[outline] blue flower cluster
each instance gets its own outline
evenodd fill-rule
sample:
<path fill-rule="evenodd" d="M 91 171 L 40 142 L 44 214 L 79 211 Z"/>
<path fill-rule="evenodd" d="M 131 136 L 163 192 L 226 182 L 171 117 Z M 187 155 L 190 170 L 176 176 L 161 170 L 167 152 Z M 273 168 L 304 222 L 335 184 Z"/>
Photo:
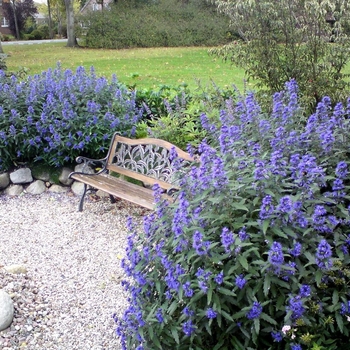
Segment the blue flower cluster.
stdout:
<path fill-rule="evenodd" d="M 56 69 L 44 71 L 41 75 L 30 76 L 24 81 L 19 81 L 14 77 L 7 79 L 4 72 L 0 72 L 0 170 L 4 170 L 11 165 L 13 161 L 25 161 L 42 160 L 50 164 L 57 166 L 73 161 L 77 155 L 84 154 L 94 157 L 99 157 L 104 154 L 112 134 L 116 131 L 130 136 L 134 133 L 136 124 L 141 117 L 142 111 L 136 107 L 135 96 L 113 76 L 110 82 L 105 77 L 97 77 L 92 67 L 89 73 L 82 67 L 78 67 L 76 71 L 64 70 L 58 65 Z"/>
<path fill-rule="evenodd" d="M 262 112 L 253 94 L 230 99 L 217 117 L 202 115 L 201 122 L 209 135 L 196 150 L 201 160 L 187 170 L 175 203 L 170 204 L 162 201 L 158 194 L 156 212 L 145 219 L 144 232 L 132 231 L 123 265 L 130 281 L 124 284 L 131 299 L 122 319 L 116 321 L 124 350 L 141 346 L 158 349 L 174 347 L 183 350 L 191 348 L 214 348 L 219 345 L 228 348 L 265 348 L 267 343 L 276 345 L 276 349 L 301 349 L 304 334 L 309 333 L 315 343 L 325 346 L 341 344 L 341 339 L 350 335 L 348 327 L 343 326 L 349 313 L 350 277 L 349 270 L 350 227 L 349 166 L 348 151 L 350 140 L 350 97 L 347 105 L 337 104 L 333 109 L 327 96 L 321 100 L 314 114 L 306 118 L 298 104 L 297 83 L 291 79 L 285 90 L 274 95 L 271 115 Z M 336 318 L 337 324 L 329 322 Z"/>

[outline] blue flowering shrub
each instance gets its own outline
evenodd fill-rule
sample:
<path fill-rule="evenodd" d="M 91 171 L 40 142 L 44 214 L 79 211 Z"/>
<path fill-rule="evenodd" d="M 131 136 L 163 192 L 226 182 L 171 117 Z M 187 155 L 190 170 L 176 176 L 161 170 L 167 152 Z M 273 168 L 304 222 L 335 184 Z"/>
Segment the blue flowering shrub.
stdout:
<path fill-rule="evenodd" d="M 128 277 L 123 284 L 129 296 L 129 304 L 121 318 L 116 316 L 117 331 L 124 349 L 209 349 L 213 350 L 224 349 L 246 350 L 251 349 L 348 349 L 350 322 L 350 235 L 349 176 L 350 98 L 347 106 L 338 103 L 333 109 L 329 97 L 324 97 L 313 114 L 306 121 L 298 102 L 296 81 L 289 81 L 284 91 L 274 94 L 272 115 L 263 114 L 252 93 L 233 102 L 228 101 L 221 113 L 219 123 L 202 114 L 202 124 L 210 137 L 199 146 L 200 162 L 191 168 L 182 180 L 182 188 L 174 204 L 167 204 L 161 201 L 156 187 L 157 206 L 155 212 L 145 218 L 144 227 L 141 233 L 129 222 L 130 234 L 122 265 Z"/>
<path fill-rule="evenodd" d="M 44 71 L 41 75 L 29 76 L 25 81 L 20 81 L 14 76 L 7 78 L 4 71 L 0 71 L 0 171 L 9 168 L 14 162 L 40 160 L 50 165 L 59 166 L 73 161 L 77 155 L 85 155 L 98 158 L 106 153 L 112 134 L 117 131 L 124 135 L 132 136 L 135 131 L 136 124 L 142 115 L 142 110 L 135 104 L 135 93 L 130 91 L 113 76 L 110 82 L 105 77 L 97 77 L 92 67 L 88 73 L 83 67 L 78 67 L 75 72 L 68 70 L 64 70 L 58 65 L 56 69 Z"/>

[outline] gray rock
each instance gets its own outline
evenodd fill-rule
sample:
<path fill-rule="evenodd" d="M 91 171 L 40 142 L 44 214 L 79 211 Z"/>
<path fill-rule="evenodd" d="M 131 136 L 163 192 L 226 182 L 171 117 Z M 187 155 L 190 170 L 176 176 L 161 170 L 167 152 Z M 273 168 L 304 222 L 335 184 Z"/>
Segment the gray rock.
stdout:
<path fill-rule="evenodd" d="M 85 168 L 83 163 L 81 164 L 77 164 L 74 169 L 75 172 L 83 172 L 88 174 L 92 174 L 95 173 L 93 169 L 91 167 L 87 166 L 85 166 Z"/>
<path fill-rule="evenodd" d="M 31 170 L 28 168 L 21 168 L 11 173 L 10 174 L 10 178 L 13 184 L 20 184 L 29 183 L 33 181 L 33 176 L 32 178 Z"/>
<path fill-rule="evenodd" d="M 13 320 L 14 314 L 14 309 L 13 302 L 11 298 L 5 291 L 1 289 L 0 292 L 0 331 L 4 330 L 10 326 Z"/>
<path fill-rule="evenodd" d="M 3 193 L 6 195 L 12 196 L 16 196 L 20 195 L 23 191 L 23 186 L 19 185 L 11 185 L 5 189 Z"/>
<path fill-rule="evenodd" d="M 26 192 L 34 195 L 38 195 L 41 194 L 46 191 L 46 187 L 44 181 L 40 180 L 37 180 L 32 183 L 26 188 Z"/>
<path fill-rule="evenodd" d="M 34 176 L 36 179 L 41 180 L 45 182 L 49 181 L 50 179 L 50 175 L 49 171 L 45 170 L 42 170 L 44 171 L 38 173 Z"/>
<path fill-rule="evenodd" d="M 10 180 L 9 175 L 8 173 L 2 173 L 4 174 L 0 174 L 0 189 L 4 189 L 10 184 Z"/>
<path fill-rule="evenodd" d="M 84 188 L 84 184 L 80 182 L 76 181 L 75 180 L 71 187 L 72 192 L 76 195 L 81 196 L 83 193 Z"/>
<path fill-rule="evenodd" d="M 69 175 L 72 171 L 71 169 L 64 167 L 63 169 L 62 167 L 61 174 L 59 176 L 59 181 L 64 185 L 70 186 L 73 182 L 73 179 L 69 179 L 68 177 Z"/>
<path fill-rule="evenodd" d="M 4 266 L 4 268 L 8 273 L 15 274 L 26 274 L 27 272 L 27 268 L 23 265 L 18 264 L 14 264 L 12 265 Z"/>
<path fill-rule="evenodd" d="M 101 190 L 97 190 L 96 193 L 97 196 L 102 197 L 109 197 L 109 194 Z"/>
<path fill-rule="evenodd" d="M 52 186 L 48 188 L 48 191 L 55 193 L 65 193 L 69 191 L 69 188 L 67 187 L 62 186 L 54 184 L 53 186 L 52 184 Z"/>

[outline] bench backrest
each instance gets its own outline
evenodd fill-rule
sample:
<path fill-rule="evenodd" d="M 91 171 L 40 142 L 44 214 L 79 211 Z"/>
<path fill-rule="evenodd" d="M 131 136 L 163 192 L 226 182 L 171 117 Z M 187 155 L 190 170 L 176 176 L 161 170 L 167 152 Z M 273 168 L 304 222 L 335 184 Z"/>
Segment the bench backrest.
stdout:
<path fill-rule="evenodd" d="M 175 150 L 177 155 L 177 160 L 181 160 L 182 164 L 181 168 L 185 168 L 195 161 L 195 159 L 179 148 L 166 141 L 153 138 L 131 139 L 114 134 L 107 157 L 107 161 L 106 168 L 110 171 L 118 173 L 141 181 L 150 185 L 157 183 L 161 187 L 166 189 L 178 187 L 178 181 L 181 175 L 174 165 L 174 160 L 170 160 L 170 156 L 173 152 L 170 150 Z"/>

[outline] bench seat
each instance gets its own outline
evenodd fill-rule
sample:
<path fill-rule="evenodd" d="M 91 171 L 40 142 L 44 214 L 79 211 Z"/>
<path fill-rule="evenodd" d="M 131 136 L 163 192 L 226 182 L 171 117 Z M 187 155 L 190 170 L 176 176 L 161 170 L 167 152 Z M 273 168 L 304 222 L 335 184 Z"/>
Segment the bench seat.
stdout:
<path fill-rule="evenodd" d="M 151 189 L 147 188 L 131 183 L 119 178 L 118 178 L 105 173 L 92 176 L 84 174 L 74 174 L 70 177 L 75 180 L 86 184 L 94 188 L 94 189 L 98 189 L 118 198 L 123 199 L 146 208 L 153 210 L 155 205 L 154 200 L 153 192 Z M 163 198 L 171 202 L 174 200 L 170 195 L 163 194 Z"/>

